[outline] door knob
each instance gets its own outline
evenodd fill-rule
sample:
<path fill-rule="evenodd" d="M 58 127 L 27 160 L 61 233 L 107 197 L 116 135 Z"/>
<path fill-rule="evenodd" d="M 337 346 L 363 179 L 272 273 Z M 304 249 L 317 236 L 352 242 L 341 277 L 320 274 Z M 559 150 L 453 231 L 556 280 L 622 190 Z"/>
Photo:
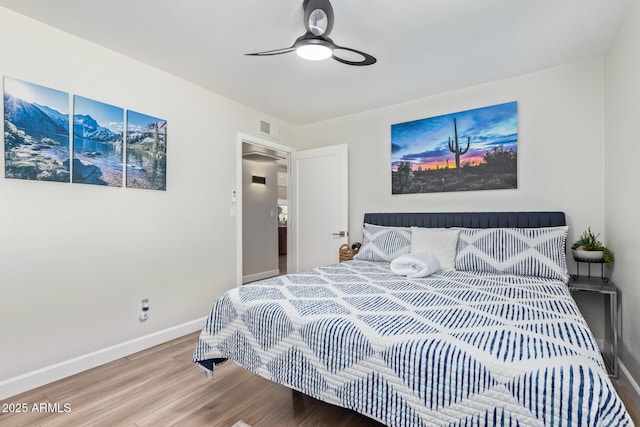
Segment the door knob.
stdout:
<path fill-rule="evenodd" d="M 337 236 L 344 237 L 348 234 L 344 231 L 341 231 L 337 233 L 332 233 L 332 235 Z"/>

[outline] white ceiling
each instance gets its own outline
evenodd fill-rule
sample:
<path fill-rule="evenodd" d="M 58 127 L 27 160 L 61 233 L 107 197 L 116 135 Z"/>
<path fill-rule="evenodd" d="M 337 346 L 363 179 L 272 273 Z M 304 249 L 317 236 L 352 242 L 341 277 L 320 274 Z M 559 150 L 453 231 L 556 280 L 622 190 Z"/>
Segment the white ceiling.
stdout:
<path fill-rule="evenodd" d="M 375 65 L 364 67 L 348 66 L 329 59 L 321 62 L 305 61 L 293 53 L 269 57 L 249 57 L 242 54 L 291 46 L 296 38 L 304 33 L 302 0 L 9 0 L 0 0 L 0 5 L 154 66 L 292 124 L 303 124 L 395 104 L 447 91 L 527 73 L 606 54 L 631 0 L 332 0 L 336 20 L 331 36 L 337 44 L 367 52 L 379 59 Z"/>

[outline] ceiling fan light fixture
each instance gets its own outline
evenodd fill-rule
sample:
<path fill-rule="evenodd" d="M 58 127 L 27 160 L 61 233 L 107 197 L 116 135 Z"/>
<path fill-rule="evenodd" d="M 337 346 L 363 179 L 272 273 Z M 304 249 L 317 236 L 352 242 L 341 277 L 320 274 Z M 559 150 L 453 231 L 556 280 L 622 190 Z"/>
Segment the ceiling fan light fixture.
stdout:
<path fill-rule="evenodd" d="M 300 43 L 296 48 L 296 53 L 302 58 L 313 61 L 317 61 L 326 59 L 332 56 L 333 50 L 328 43 L 321 40 L 306 40 L 306 42 Z"/>
<path fill-rule="evenodd" d="M 268 56 L 279 55 L 295 51 L 302 58 L 313 61 L 320 61 L 331 57 L 336 61 L 347 65 L 358 66 L 365 66 L 377 63 L 376 58 L 364 52 L 335 44 L 328 36 L 332 31 L 334 20 L 333 9 L 329 0 L 303 0 L 304 22 L 306 32 L 296 40 L 292 46 L 283 48 L 246 54 L 250 56 Z"/>

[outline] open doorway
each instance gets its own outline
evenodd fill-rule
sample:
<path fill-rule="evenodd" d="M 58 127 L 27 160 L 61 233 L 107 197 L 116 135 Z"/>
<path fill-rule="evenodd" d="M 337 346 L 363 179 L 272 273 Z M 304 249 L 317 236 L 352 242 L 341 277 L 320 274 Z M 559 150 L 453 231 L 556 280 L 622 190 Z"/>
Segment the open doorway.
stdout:
<path fill-rule="evenodd" d="M 288 209 L 288 152 L 280 150 L 278 146 L 255 142 L 255 140 L 243 139 L 241 143 L 242 155 L 242 186 L 241 190 L 242 204 L 241 218 L 242 224 L 242 284 L 287 273 Z"/>
<path fill-rule="evenodd" d="M 344 144 L 300 151 L 277 143 L 266 141 L 244 134 L 238 133 L 237 145 L 236 188 L 232 190 L 231 217 L 243 216 L 237 220 L 236 270 L 237 286 L 241 286 L 244 279 L 259 280 L 279 273 L 277 242 L 264 245 L 257 243 L 249 230 L 243 228 L 252 225 L 244 218 L 250 210 L 243 205 L 244 196 L 243 181 L 253 179 L 250 169 L 242 166 L 249 154 L 242 151 L 244 146 L 247 150 L 253 146 L 275 151 L 286 157 L 287 173 L 287 218 L 286 222 L 287 236 L 287 273 L 293 273 L 322 265 L 327 265 L 337 262 L 339 245 L 347 243 L 349 222 L 348 203 L 348 146 Z M 252 254 L 265 254 L 272 258 L 271 265 L 253 277 L 244 277 L 245 246 L 250 247 L 257 251 Z M 264 228 L 268 231 L 279 226 L 278 222 L 277 195 L 270 209 L 263 212 L 259 218 L 270 217 L 275 225 Z M 301 228 L 301 224 L 313 225 Z M 260 190 L 260 184 L 253 184 Z"/>
<path fill-rule="evenodd" d="M 282 275 L 287 273 L 288 258 L 288 249 L 287 245 L 288 237 L 288 204 L 288 168 L 287 161 L 277 161 L 278 169 L 277 173 L 278 185 L 278 197 L 277 201 L 278 209 L 278 244 L 279 266 L 279 274 Z"/>

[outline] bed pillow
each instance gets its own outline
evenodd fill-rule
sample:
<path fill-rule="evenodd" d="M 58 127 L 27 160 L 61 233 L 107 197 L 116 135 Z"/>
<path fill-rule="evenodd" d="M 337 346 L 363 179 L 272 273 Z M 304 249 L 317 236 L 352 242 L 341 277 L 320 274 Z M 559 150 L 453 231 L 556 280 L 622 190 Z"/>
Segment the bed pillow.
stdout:
<path fill-rule="evenodd" d="M 529 228 L 494 228 L 480 229 L 460 228 L 455 265 L 455 269 L 463 271 L 476 271 L 496 273 L 503 273 L 557 279 L 564 281 L 568 281 L 568 272 L 566 260 L 566 241 L 568 226 L 559 227 Z"/>
<path fill-rule="evenodd" d="M 353 258 L 355 259 L 369 261 L 385 261 L 389 262 L 398 256 L 409 253 L 411 244 L 411 229 L 407 227 L 397 227 L 379 226 L 365 223 L 363 231 L 363 242 L 359 251 Z"/>
<path fill-rule="evenodd" d="M 458 239 L 460 229 L 435 228 L 411 227 L 411 253 L 431 252 L 438 258 L 440 265 L 440 270 L 447 271 L 455 270 L 455 262 Z"/>

